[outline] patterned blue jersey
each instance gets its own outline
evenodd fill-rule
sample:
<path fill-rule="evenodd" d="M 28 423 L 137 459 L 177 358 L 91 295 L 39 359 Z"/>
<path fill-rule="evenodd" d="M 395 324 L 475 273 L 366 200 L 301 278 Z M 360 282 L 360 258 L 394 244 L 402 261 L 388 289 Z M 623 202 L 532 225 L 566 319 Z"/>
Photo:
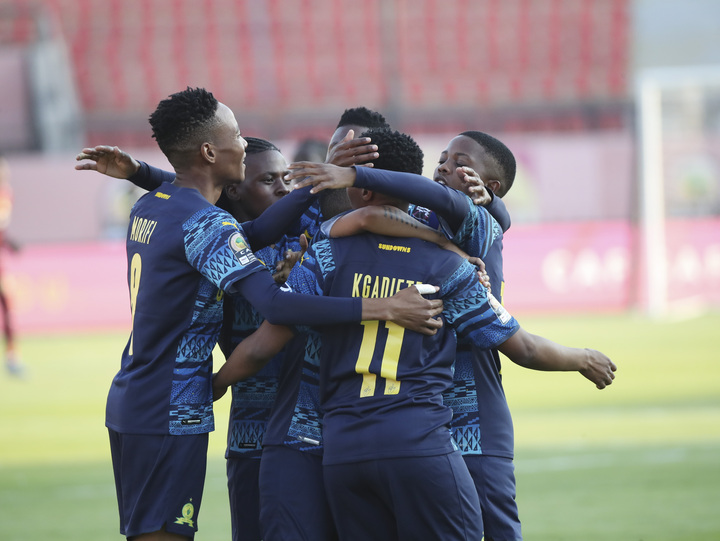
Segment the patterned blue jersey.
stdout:
<path fill-rule="evenodd" d="M 319 359 L 321 348 L 321 334 L 312 328 L 297 335 L 286 347 L 285 363 L 281 370 L 280 384 L 274 406 L 267 424 L 264 445 L 282 445 L 301 451 L 321 455 L 323 451 L 322 416 L 319 395 Z M 293 272 L 288 282 L 292 283 Z"/>
<path fill-rule="evenodd" d="M 441 286 L 439 295 L 444 301 L 444 326 L 435 336 L 426 336 L 406 330 L 390 322 L 368 321 L 357 324 L 324 327 L 320 368 L 322 406 L 324 411 L 324 464 L 330 464 L 402 456 L 427 456 L 451 452 L 454 447 L 449 433 L 452 410 L 442 402 L 442 393 L 451 386 L 453 365 L 458 337 L 481 347 L 489 348 L 503 342 L 518 330 L 518 323 L 498 305 L 491 305 L 473 267 L 458 256 L 418 239 L 401 239 L 363 233 L 357 236 L 315 242 L 304 259 L 296 283 L 303 284 L 301 292 L 334 296 L 387 297 L 415 283 L 429 283 Z"/>
<path fill-rule="evenodd" d="M 321 344 L 321 335 L 317 330 L 305 327 L 286 345 L 284 363 L 282 367 L 279 386 L 274 406 L 267 423 L 267 428 L 264 441 L 264 445 L 284 445 L 300 451 L 321 455 L 323 451 L 322 434 L 322 415 L 319 396 L 319 363 Z M 305 215 L 305 234 L 313 233 L 313 242 L 327 237 L 321 231 L 319 204 L 313 220 L 311 212 Z M 314 290 L 308 291 L 302 282 L 298 282 L 298 264 L 290 274 L 287 283 L 293 291 L 300 293 L 317 294 Z"/>
<path fill-rule="evenodd" d="M 197 190 L 164 184 L 138 200 L 131 212 L 127 240 L 128 276 L 132 316 L 132 333 L 122 356 L 120 370 L 113 380 L 107 400 L 106 425 L 117 432 L 143 434 L 186 434 L 207 432 L 214 429 L 211 381 L 213 348 L 217 342 L 222 320 L 222 290 L 253 273 L 265 269 L 249 248 L 240 226 L 229 214 L 210 204 Z"/>
<path fill-rule="evenodd" d="M 285 357 L 284 349 L 255 375 L 232 386 L 232 403 L 229 421 L 226 457 L 259 458 L 261 454 L 267 420 L 276 398 L 280 373 Z M 220 344 L 226 359 L 238 344 L 256 330 L 263 323 L 263 318 L 248 301 L 241 297 L 237 296 L 226 303 L 224 324 Z M 276 264 L 283 259 L 287 250 L 300 251 L 299 238 L 286 236 L 274 245 L 262 249 L 255 252 L 256 257 L 274 273 Z"/>
<path fill-rule="evenodd" d="M 482 349 L 470 344 L 458 344 L 453 385 L 444 395 L 444 400 L 453 410 L 452 430 L 455 440 L 463 454 L 481 454 L 511 458 L 514 454 L 514 435 L 512 419 L 502 384 L 500 357 L 496 349 Z M 491 281 L 492 294 L 501 302 L 504 288 L 502 248 L 502 232 L 495 237 L 489 248 L 484 237 L 483 215 L 474 205 L 453 240 L 468 254 L 482 257 Z M 501 221 L 509 224 L 509 217 L 503 205 L 494 210 L 506 213 Z"/>

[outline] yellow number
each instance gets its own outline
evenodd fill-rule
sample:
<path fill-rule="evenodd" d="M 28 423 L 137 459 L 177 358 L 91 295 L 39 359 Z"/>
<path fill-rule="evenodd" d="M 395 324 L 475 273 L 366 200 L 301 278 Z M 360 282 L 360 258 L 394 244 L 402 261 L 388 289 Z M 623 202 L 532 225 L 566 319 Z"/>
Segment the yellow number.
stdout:
<path fill-rule="evenodd" d="M 399 394 L 400 383 L 397 379 L 398 365 L 405 329 L 398 325 L 391 322 L 384 322 L 387 329 L 388 334 L 383 353 L 380 370 L 380 376 L 385 379 L 384 395 Z M 366 321 L 361 323 L 364 327 L 362 340 L 355 368 L 355 372 L 363 376 L 360 397 L 374 396 L 377 382 L 377 375 L 369 371 L 380 328 L 380 321 Z"/>
<path fill-rule="evenodd" d="M 130 270 L 130 279 L 129 283 L 132 325 L 134 329 L 134 320 L 137 298 L 139 289 L 142 266 L 141 258 L 139 254 L 135 253 L 131 261 Z M 133 344 L 134 330 L 131 333 L 129 349 L 129 355 L 133 355 Z"/>

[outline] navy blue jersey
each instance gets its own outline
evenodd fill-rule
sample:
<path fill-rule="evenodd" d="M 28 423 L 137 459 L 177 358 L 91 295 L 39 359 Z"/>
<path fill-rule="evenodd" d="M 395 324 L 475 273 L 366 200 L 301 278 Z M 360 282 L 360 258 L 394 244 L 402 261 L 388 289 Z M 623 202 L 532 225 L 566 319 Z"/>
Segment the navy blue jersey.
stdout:
<path fill-rule="evenodd" d="M 213 348 L 217 342 L 222 320 L 222 291 L 251 274 L 265 269 L 249 248 L 241 227 L 230 215 L 211 204 L 196 190 L 164 184 L 138 200 L 131 212 L 127 240 L 128 276 L 132 315 L 132 333 L 122 356 L 121 368 L 112 383 L 106 407 L 106 425 L 117 432 L 143 434 L 183 434 L 207 432 L 214 429 L 211 382 Z"/>
<path fill-rule="evenodd" d="M 458 256 L 419 239 L 403 239 L 366 234 L 352 237 L 317 241 L 309 250 L 299 270 L 303 274 L 297 281 L 305 287 L 299 291 L 333 296 L 386 297 L 416 283 L 429 283 L 441 286 L 439 294 L 444 300 L 444 326 L 435 336 L 426 336 L 406 330 L 390 322 L 368 321 L 357 324 L 328 327 L 323 331 L 320 370 L 322 406 L 324 411 L 324 464 L 331 464 L 380 458 L 442 454 L 454 451 L 449 429 L 452 411 L 442 400 L 442 393 L 452 384 L 452 370 L 458 336 L 480 347 L 489 348 L 503 342 L 519 328 L 517 322 L 499 306 L 490 306 L 486 291 L 478 281 L 475 268 Z"/>
<path fill-rule="evenodd" d="M 276 398 L 280 373 L 285 357 L 285 349 L 271 360 L 254 376 L 232 385 L 232 401 L 228 431 L 227 457 L 260 458 L 267 420 Z M 227 358 L 238 344 L 256 330 L 263 323 L 263 318 L 245 298 L 238 296 L 226 301 L 225 316 L 220 342 L 221 349 Z M 256 257 L 273 272 L 277 263 L 283 259 L 287 250 L 300 251 L 300 245 L 297 237 L 283 237 L 279 243 L 255 252 Z"/>
<path fill-rule="evenodd" d="M 454 439 L 462 453 L 466 455 L 484 454 L 509 458 L 514 456 L 514 435 L 512 419 L 502 384 L 501 362 L 498 350 L 479 348 L 471 344 L 458 344 L 452 388 L 444 393 L 444 400 L 453 410 L 452 430 Z M 456 234 L 449 235 L 458 246 L 470 255 L 483 258 L 491 283 L 492 294 L 501 304 L 504 286 L 502 248 L 503 232 L 498 223 L 510 224 L 510 218 L 502 201 L 496 197 L 493 201 L 493 218 L 498 213 L 497 219 L 492 221 L 491 234 L 492 242 L 488 244 L 487 210 L 471 205 Z M 443 223 L 433 212 L 423 207 L 412 206 L 411 213 L 414 217 L 429 226 L 437 228 Z M 442 228 L 448 234 L 447 226 Z"/>
<path fill-rule="evenodd" d="M 452 424 L 454 438 L 463 454 L 483 454 L 511 458 L 514 454 L 514 436 L 512 419 L 502 384 L 500 357 L 496 349 L 482 349 L 466 343 L 458 346 L 453 387 L 443 395 L 446 403 L 452 407 L 454 414 Z M 468 254 L 482 257 L 490 278 L 493 295 L 501 302 L 504 289 L 502 247 L 502 232 L 498 235 L 488 249 L 484 236 L 482 224 L 484 214 L 473 206 L 453 240 Z M 509 224 L 509 216 L 502 216 L 501 221 Z M 507 212 L 502 204 L 496 211 Z"/>
<path fill-rule="evenodd" d="M 295 336 L 286 347 L 284 363 L 281 369 L 280 383 L 275 403 L 267 423 L 264 445 L 283 445 L 298 450 L 320 455 L 323 451 L 322 416 L 319 395 L 319 358 L 321 347 L 320 335 L 314 328 Z M 292 285 L 293 272 L 288 282 Z"/>
<path fill-rule="evenodd" d="M 323 221 L 323 218 L 320 206 L 319 199 L 316 198 L 308 207 L 297 222 L 288 231 L 288 236 L 297 237 L 304 234 L 309 240 L 313 238 L 319 229 Z"/>
<path fill-rule="evenodd" d="M 314 328 L 304 328 L 285 347 L 284 364 L 281 369 L 279 388 L 274 406 L 267 423 L 267 429 L 264 440 L 266 445 L 284 445 L 300 451 L 323 455 L 322 416 L 319 395 L 319 362 L 321 346 L 321 334 Z M 301 276 L 296 265 L 290 274 L 287 283 L 293 291 L 317 294 L 315 290 L 308 291 L 305 284 L 297 279 Z M 326 238 L 323 227 L 315 232 L 313 242 Z"/>

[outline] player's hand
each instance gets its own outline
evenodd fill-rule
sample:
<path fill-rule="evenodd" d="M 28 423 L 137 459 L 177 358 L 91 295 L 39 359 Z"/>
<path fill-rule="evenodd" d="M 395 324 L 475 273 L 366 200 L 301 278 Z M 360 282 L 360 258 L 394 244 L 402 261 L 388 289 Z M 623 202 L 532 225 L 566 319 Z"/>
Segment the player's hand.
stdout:
<path fill-rule="evenodd" d="M 472 199 L 475 205 L 483 206 L 488 204 L 493 200 L 479 175 L 476 171 L 469 167 L 458 167 L 456 172 L 462 183 L 462 191 Z"/>
<path fill-rule="evenodd" d="M 217 373 L 213 375 L 213 385 L 212 389 L 213 393 L 213 401 L 217 401 L 225 395 L 228 389 L 228 386 L 216 385 L 216 379 Z"/>
<path fill-rule="evenodd" d="M 276 283 L 282 284 L 286 282 L 289 275 L 294 265 L 301 260 L 308 247 L 308 242 L 307 238 L 304 234 L 300 236 L 299 241 L 301 249 L 297 251 L 288 250 L 285 255 L 284 259 L 280 260 L 276 265 L 276 271 L 273 277 Z"/>
<path fill-rule="evenodd" d="M 477 273 L 479 279 L 481 283 L 487 290 L 487 291 L 491 293 L 491 285 L 490 278 L 486 271 L 485 272 L 484 267 L 481 271 L 480 268 Z"/>
<path fill-rule="evenodd" d="M 324 164 L 309 162 L 296 162 L 289 165 L 290 172 L 284 176 L 285 180 L 298 180 L 292 188 L 297 189 L 312 185 L 311 193 L 317 193 L 326 189 L 336 189 L 349 187 L 353 186 L 356 176 L 355 168 L 347 167 L 341 167 L 330 164 Z"/>
<path fill-rule="evenodd" d="M 405 328 L 427 335 L 434 335 L 443 325 L 442 321 L 438 316 L 442 313 L 443 303 L 441 299 L 426 299 L 420 294 L 415 285 L 401 290 L 389 299 L 393 300 L 392 316 L 388 319 Z M 427 286 L 434 288 L 435 292 L 440 289 L 436 286 Z"/>
<path fill-rule="evenodd" d="M 347 167 L 354 165 L 361 165 L 372 167 L 371 160 L 375 159 L 379 157 L 377 145 L 371 144 L 371 139 L 367 137 L 359 138 L 354 138 L 354 130 L 349 130 L 343 140 L 331 149 L 328 153 L 325 163 L 330 163 L 338 166 Z"/>
<path fill-rule="evenodd" d="M 617 369 L 616 365 L 604 354 L 596 350 L 585 348 L 586 354 L 585 367 L 579 370 L 582 375 L 595 384 L 598 389 L 603 389 L 612 383 L 615 377 L 614 373 Z"/>
<path fill-rule="evenodd" d="M 109 146 L 102 145 L 91 148 L 84 148 L 76 157 L 76 161 L 91 160 L 74 166 L 76 170 L 90 170 L 98 172 L 114 178 L 123 179 L 127 179 L 138 172 L 140 167 L 140 163 L 127 153 L 123 151 L 116 146 Z"/>

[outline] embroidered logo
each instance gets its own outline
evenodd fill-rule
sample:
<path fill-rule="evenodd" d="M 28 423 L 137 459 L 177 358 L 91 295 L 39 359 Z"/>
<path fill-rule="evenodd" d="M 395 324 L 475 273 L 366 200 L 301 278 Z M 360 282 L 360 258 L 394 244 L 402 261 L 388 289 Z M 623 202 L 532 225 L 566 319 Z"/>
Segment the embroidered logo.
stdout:
<path fill-rule="evenodd" d="M 185 524 L 194 529 L 194 523 L 193 519 L 194 513 L 194 507 L 191 500 L 182 507 L 182 517 L 178 517 L 175 522 L 175 524 Z"/>

